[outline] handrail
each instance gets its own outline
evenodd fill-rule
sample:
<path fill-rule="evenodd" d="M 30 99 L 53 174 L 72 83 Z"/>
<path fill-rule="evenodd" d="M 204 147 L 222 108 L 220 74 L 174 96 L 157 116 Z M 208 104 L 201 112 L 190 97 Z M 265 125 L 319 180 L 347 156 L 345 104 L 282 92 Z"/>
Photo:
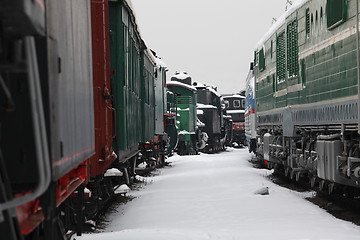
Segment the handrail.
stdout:
<path fill-rule="evenodd" d="M 22 205 L 35 199 L 45 192 L 50 183 L 51 177 L 50 164 L 48 148 L 44 114 L 41 91 L 37 60 L 34 37 L 25 37 L 24 41 L 25 43 L 25 50 L 27 62 L 30 99 L 33 125 L 35 135 L 34 139 L 35 145 L 37 166 L 39 175 L 39 180 L 38 184 L 33 192 L 0 204 L 0 212 L 9 209 Z"/>

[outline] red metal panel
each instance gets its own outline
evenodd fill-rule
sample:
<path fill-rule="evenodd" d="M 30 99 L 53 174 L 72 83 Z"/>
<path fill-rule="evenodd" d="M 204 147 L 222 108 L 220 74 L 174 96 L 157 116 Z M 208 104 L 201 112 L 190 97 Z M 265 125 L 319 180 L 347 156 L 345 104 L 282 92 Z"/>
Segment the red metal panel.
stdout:
<path fill-rule="evenodd" d="M 107 168 L 111 165 L 115 158 L 112 147 L 112 114 L 115 110 L 112 108 L 110 96 L 110 68 L 109 45 L 109 30 L 108 7 L 108 0 L 92 0 L 91 3 L 92 35 L 93 55 L 93 74 L 94 96 L 95 131 L 95 149 L 96 153 L 90 160 L 90 176 L 93 177 L 105 172 Z"/>

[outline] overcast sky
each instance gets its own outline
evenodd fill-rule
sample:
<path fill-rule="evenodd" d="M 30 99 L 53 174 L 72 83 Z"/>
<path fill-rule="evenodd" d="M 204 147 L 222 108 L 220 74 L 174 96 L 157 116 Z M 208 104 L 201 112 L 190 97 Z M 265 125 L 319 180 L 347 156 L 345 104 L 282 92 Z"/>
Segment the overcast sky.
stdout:
<path fill-rule="evenodd" d="M 148 47 L 155 51 L 169 67 L 168 80 L 177 71 L 187 71 L 194 81 L 218 86 L 219 93 L 236 93 L 245 88 L 245 79 L 248 73 L 250 63 L 253 59 L 253 53 L 257 43 L 270 27 L 272 23 L 272 18 L 278 18 L 285 10 L 287 0 L 253 0 L 249 1 L 237 0 L 132 0 L 133 5 L 142 36 Z"/>

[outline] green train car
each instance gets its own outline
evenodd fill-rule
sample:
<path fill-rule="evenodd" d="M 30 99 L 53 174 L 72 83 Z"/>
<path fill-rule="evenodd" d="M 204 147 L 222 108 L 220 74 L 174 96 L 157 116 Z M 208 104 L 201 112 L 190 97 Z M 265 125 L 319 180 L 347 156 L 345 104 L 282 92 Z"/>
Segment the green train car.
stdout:
<path fill-rule="evenodd" d="M 359 44 L 359 25 L 358 21 L 359 9 L 355 0 L 299 0 L 294 3 L 287 12 L 283 14 L 259 42 L 255 51 L 254 68 L 256 87 L 256 120 L 258 140 L 258 158 L 270 167 L 283 170 L 285 174 L 298 179 L 303 176 L 308 177 L 312 185 L 319 184 L 320 189 L 326 189 L 330 192 L 341 186 L 359 187 L 360 174 L 359 127 L 358 109 L 359 105 Z"/>
<path fill-rule="evenodd" d="M 174 100 L 176 108 L 175 113 L 177 117 L 177 125 L 179 132 L 179 136 L 177 148 L 180 155 L 191 154 L 197 154 L 197 135 L 198 131 L 197 122 L 197 97 L 196 88 L 192 86 L 172 78 L 172 81 L 168 82 L 167 85 L 168 90 L 174 94 Z"/>
<path fill-rule="evenodd" d="M 155 101 L 154 90 L 155 74 L 154 70 L 156 65 L 153 57 L 142 39 L 138 30 L 131 4 L 129 1 L 121 0 L 119 1 L 109 1 L 110 48 L 111 89 L 113 108 L 114 133 L 113 148 L 118 157 L 120 168 L 122 167 L 126 175 L 131 175 L 135 173 L 136 165 L 147 157 L 152 158 L 154 156 L 143 155 L 141 158 L 140 150 L 145 147 L 153 147 L 152 143 L 154 139 L 155 129 Z"/>

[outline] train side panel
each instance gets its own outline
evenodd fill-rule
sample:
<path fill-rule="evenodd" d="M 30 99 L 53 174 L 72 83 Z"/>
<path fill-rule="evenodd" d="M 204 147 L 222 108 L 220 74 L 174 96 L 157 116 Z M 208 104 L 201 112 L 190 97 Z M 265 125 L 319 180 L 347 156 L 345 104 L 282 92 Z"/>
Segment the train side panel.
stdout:
<path fill-rule="evenodd" d="M 141 140 L 142 127 L 141 126 L 141 109 L 140 88 L 141 84 L 140 69 L 140 54 L 141 40 L 139 37 L 134 24 L 134 18 L 130 10 L 127 5 L 120 2 L 109 2 L 110 10 L 109 14 L 110 32 L 110 54 L 111 70 L 112 74 L 111 79 L 113 99 L 113 105 L 116 110 L 116 137 L 113 142 L 113 146 L 120 160 L 123 161 L 137 153 L 138 144 Z"/>
<path fill-rule="evenodd" d="M 114 113 L 114 119 L 116 116 L 116 112 L 111 103 L 110 67 L 109 44 L 109 31 L 108 0 L 91 0 L 91 7 L 92 32 L 93 60 L 93 82 L 95 121 L 95 155 L 90 160 L 90 176 L 94 177 L 105 172 L 113 162 L 115 158 L 112 147 L 113 131 L 112 121 Z"/>
<path fill-rule="evenodd" d="M 47 41 L 49 49 L 48 55 L 49 67 L 49 99 L 50 103 L 49 108 L 49 116 L 51 128 L 51 140 L 53 168 L 53 180 L 57 180 L 72 169 L 91 156 L 94 152 L 94 123 L 92 79 L 92 60 L 91 29 L 90 2 L 85 0 L 77 1 L 65 0 L 67 1 L 47 1 L 47 30 L 48 34 Z"/>

